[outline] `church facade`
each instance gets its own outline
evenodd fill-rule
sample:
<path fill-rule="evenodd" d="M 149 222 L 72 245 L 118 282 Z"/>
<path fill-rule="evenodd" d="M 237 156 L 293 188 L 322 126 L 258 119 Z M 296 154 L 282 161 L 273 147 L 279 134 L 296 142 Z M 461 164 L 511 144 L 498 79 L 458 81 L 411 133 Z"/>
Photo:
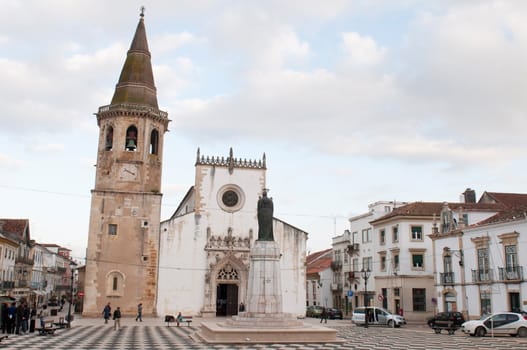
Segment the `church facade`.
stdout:
<path fill-rule="evenodd" d="M 233 151 L 221 158 L 197 155 L 195 170 L 195 181 L 174 214 L 168 220 L 161 222 L 161 183 L 164 137 L 170 121 L 167 113 L 159 109 L 143 15 L 142 14 L 110 105 L 101 106 L 96 114 L 99 131 L 95 185 L 92 194 L 88 239 L 83 316 L 99 316 L 107 303 L 121 308 L 123 315 L 135 315 L 139 303 L 143 303 L 143 314 L 153 316 L 182 312 L 187 315 L 215 316 L 236 314 L 240 303 L 245 301 L 247 290 L 250 250 L 258 235 L 257 202 L 266 187 L 266 159 L 248 161 L 233 157 Z M 305 314 L 305 257 L 307 233 L 273 217 L 274 238 L 281 250 L 282 289 L 284 311 L 299 315 Z"/>
<path fill-rule="evenodd" d="M 246 304 L 249 273 L 250 250 L 258 236 L 257 202 L 263 194 L 266 184 L 266 164 L 265 153 L 261 160 L 249 160 L 234 158 L 232 148 L 228 156 L 220 157 L 200 156 L 199 151 L 196 159 L 195 182 L 171 218 L 161 223 L 160 244 L 158 313 L 162 314 L 181 313 L 208 316 L 228 316 L 237 314 L 240 302 Z M 273 217 L 274 240 L 278 243 L 281 253 L 280 262 L 283 311 L 300 316 L 305 314 L 306 291 L 305 286 L 306 271 L 305 266 L 307 233 Z"/>

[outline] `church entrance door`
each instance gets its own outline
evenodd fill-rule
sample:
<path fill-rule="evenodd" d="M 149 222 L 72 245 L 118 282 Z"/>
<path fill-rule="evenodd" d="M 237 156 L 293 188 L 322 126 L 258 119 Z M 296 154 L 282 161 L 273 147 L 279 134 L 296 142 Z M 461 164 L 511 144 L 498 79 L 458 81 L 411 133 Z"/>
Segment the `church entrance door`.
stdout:
<path fill-rule="evenodd" d="M 237 315 L 238 309 L 238 286 L 235 284 L 219 284 L 217 287 L 217 303 L 216 314 L 218 316 L 228 316 Z"/>

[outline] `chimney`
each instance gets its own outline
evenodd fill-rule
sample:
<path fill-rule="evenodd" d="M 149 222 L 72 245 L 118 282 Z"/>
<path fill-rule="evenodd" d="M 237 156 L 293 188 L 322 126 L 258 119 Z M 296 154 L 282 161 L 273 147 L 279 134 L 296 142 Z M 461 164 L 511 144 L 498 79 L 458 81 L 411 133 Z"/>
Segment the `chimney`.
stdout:
<path fill-rule="evenodd" d="M 471 189 L 472 188 L 467 188 L 463 193 L 462 195 L 464 200 L 464 203 L 476 203 L 476 195 L 475 190 Z"/>

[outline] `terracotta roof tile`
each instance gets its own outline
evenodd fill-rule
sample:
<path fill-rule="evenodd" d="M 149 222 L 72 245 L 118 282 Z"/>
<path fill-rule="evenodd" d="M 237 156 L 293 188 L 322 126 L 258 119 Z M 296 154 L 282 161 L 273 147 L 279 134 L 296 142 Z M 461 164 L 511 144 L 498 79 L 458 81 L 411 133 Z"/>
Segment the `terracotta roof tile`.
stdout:
<path fill-rule="evenodd" d="M 7 233 L 18 236 L 16 237 L 21 240 L 24 239 L 24 235 L 27 230 L 27 237 L 28 243 L 30 239 L 29 234 L 29 219 L 0 219 L 0 232 Z"/>
<path fill-rule="evenodd" d="M 422 217 L 424 216 L 431 217 L 435 214 L 439 218 L 444 202 L 414 202 L 404 206 L 396 208 L 388 214 L 370 222 L 372 224 L 396 217 L 404 216 L 405 217 Z M 456 210 L 460 208 L 464 211 L 483 210 L 499 210 L 503 208 L 504 205 L 492 203 L 473 203 L 449 202 L 448 205 L 450 209 Z"/>

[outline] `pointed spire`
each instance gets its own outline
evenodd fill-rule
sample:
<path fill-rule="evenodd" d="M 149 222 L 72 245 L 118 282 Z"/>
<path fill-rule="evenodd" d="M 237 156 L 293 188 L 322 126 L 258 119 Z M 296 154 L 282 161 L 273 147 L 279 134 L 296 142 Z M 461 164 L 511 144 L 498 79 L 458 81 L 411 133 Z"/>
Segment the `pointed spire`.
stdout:
<path fill-rule="evenodd" d="M 111 104 L 119 104 L 124 103 L 144 105 L 158 108 L 157 98 L 151 62 L 151 55 L 149 51 L 144 21 L 144 6 L 141 10 L 140 19 L 123 67 Z"/>

